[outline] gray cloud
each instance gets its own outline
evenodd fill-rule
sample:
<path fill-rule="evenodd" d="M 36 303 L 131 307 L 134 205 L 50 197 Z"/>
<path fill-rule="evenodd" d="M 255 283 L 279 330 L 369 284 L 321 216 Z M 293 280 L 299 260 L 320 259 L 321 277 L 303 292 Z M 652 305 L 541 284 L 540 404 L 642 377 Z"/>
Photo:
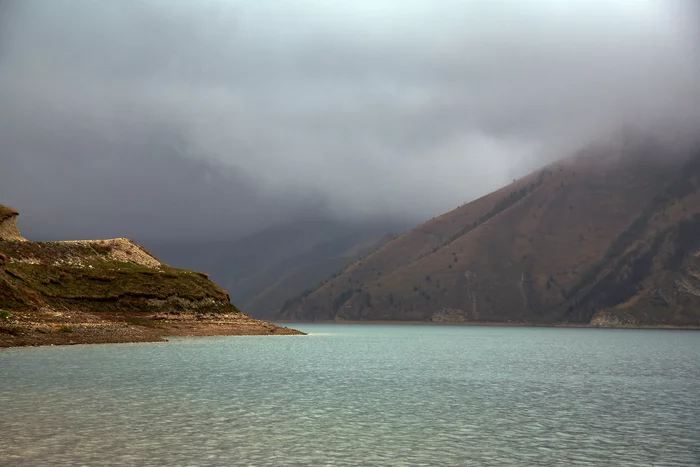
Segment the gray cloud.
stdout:
<path fill-rule="evenodd" d="M 29 1 L 5 3 L 0 12 L 0 198 L 24 211 L 30 230 L 48 220 L 55 235 L 143 235 L 239 234 L 307 211 L 356 216 L 393 215 L 418 220 L 454 207 L 582 144 L 628 125 L 644 128 L 682 124 L 694 129 L 700 119 L 700 74 L 698 28 L 692 3 L 657 0 L 493 1 L 428 0 L 331 2 L 319 1 L 72 1 Z"/>

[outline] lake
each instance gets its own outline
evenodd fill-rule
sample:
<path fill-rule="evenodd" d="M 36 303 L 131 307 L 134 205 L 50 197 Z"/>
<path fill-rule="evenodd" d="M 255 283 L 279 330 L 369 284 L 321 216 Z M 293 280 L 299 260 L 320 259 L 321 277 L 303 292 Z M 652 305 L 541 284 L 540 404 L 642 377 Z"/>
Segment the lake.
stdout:
<path fill-rule="evenodd" d="M 166 343 L 24 348 L 0 351 L 0 465 L 117 465 L 208 466 L 231 465 L 650 465 L 700 465 L 700 333 L 691 331 L 405 325 L 330 325 L 300 324 L 294 326 L 310 336 L 179 338 Z"/>

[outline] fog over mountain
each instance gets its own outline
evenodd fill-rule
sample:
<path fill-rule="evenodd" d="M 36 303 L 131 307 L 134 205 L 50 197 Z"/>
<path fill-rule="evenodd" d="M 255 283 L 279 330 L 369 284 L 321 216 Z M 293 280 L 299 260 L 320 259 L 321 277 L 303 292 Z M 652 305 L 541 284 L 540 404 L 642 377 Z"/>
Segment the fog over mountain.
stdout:
<path fill-rule="evenodd" d="M 578 147 L 623 128 L 687 131 L 700 123 L 700 42 L 697 3 L 670 0 L 485 1 L 427 0 L 329 2 L 325 1 L 115 1 L 109 2 L 24 0 L 0 2 L 0 201 L 22 210 L 22 232 L 31 238 L 130 236 L 140 238 L 210 238 L 241 235 L 297 218 L 394 219 L 417 222 L 455 207 Z"/>

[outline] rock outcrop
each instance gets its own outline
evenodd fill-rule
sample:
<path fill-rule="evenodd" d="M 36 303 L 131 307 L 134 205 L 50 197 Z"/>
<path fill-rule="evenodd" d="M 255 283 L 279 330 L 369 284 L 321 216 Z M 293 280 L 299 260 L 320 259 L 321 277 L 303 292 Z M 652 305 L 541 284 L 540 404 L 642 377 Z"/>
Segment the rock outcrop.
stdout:
<path fill-rule="evenodd" d="M 21 235 L 18 228 L 17 223 L 18 212 L 11 208 L 1 205 L 0 206 L 0 240 L 19 241 L 26 241 Z"/>

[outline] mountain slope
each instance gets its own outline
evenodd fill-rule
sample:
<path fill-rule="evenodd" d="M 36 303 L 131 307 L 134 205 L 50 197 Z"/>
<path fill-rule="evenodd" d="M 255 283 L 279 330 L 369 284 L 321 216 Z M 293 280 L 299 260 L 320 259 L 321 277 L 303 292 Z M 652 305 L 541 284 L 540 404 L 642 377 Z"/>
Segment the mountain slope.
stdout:
<path fill-rule="evenodd" d="M 459 322 L 491 322 L 570 323 L 699 325 L 699 311 L 669 311 L 690 300 L 683 310 L 691 310 L 695 300 L 682 290 L 693 290 L 696 258 L 693 254 L 694 215 L 700 211 L 696 161 L 683 166 L 684 158 L 672 157 L 647 140 L 599 147 L 568 161 L 547 167 L 504 188 L 428 222 L 390 242 L 375 253 L 353 265 L 304 298 L 288 303 L 279 318 L 291 320 L 409 320 Z M 662 310 L 652 307 L 661 302 L 652 291 L 655 287 L 672 300 Z M 674 271 L 659 252 L 674 250 Z M 619 293 L 621 286 L 630 290 Z M 683 191 L 673 188 L 683 184 Z"/>
<path fill-rule="evenodd" d="M 270 317 L 280 309 L 285 301 L 317 286 L 325 278 L 344 269 L 360 256 L 376 249 L 392 237 L 387 237 L 387 232 L 404 228 L 398 224 L 389 222 L 367 223 L 343 223 L 325 219 L 304 219 L 270 228 L 250 236 L 234 240 L 175 242 L 166 243 L 154 241 L 142 242 L 166 261 L 176 262 L 190 269 L 201 270 L 211 274 L 212 279 L 231 292 L 232 301 L 238 304 L 245 312 L 261 318 Z"/>
<path fill-rule="evenodd" d="M 577 321 L 590 321 L 594 324 L 651 324 L 700 325 L 700 153 L 681 168 L 678 174 L 646 207 L 628 228 L 613 241 L 602 260 L 584 273 L 569 295 L 569 302 L 565 317 Z"/>

